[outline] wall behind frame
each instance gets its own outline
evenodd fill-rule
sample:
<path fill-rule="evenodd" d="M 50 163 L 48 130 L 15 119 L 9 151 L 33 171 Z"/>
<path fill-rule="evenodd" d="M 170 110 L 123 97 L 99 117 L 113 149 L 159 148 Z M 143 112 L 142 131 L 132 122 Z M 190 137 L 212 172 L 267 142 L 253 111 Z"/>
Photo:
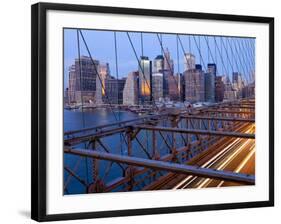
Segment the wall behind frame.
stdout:
<path fill-rule="evenodd" d="M 29 218 L 30 214 L 30 95 L 30 6 L 37 1 L 14 0 L 3 2 L 0 9 L 1 25 L 0 45 L 1 77 L 0 87 L 1 105 L 0 115 L 1 157 L 0 168 L 1 174 L 0 195 L 1 199 L 0 203 L 1 213 L 0 219 L 1 223 L 36 223 Z M 258 0 L 254 1 L 237 0 L 233 1 L 214 0 L 210 1 L 206 0 L 189 1 L 183 0 L 166 1 L 136 0 L 97 0 L 93 1 L 89 0 L 61 0 L 60 3 L 86 4 L 110 6 L 147 8 L 169 10 L 176 10 L 217 13 L 275 17 L 275 62 L 280 61 L 281 45 L 280 25 L 281 17 L 279 13 L 278 1 L 271 0 L 265 1 Z M 107 224 L 116 223 L 129 224 L 133 222 L 137 224 L 152 222 L 165 223 L 185 222 L 208 223 L 240 223 L 267 222 L 278 218 L 281 210 L 280 183 L 281 166 L 278 162 L 275 168 L 276 196 L 275 194 L 276 204 L 275 208 L 266 208 L 202 212 L 175 214 L 132 217 L 110 218 L 104 219 L 71 221 L 58 223 L 102 223 Z M 275 158 L 281 158 L 281 153 L 280 131 L 281 124 L 280 119 L 281 109 L 280 105 L 281 91 L 280 85 L 281 81 L 279 74 L 281 74 L 280 64 L 275 63 L 275 125 Z M 41 2 L 56 2 L 51 0 L 46 1 Z"/>

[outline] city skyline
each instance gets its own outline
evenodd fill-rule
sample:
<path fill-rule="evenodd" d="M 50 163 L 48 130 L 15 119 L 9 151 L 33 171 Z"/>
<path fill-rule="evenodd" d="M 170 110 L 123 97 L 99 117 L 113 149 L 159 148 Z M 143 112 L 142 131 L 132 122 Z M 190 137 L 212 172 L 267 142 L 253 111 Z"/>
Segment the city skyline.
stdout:
<path fill-rule="evenodd" d="M 119 192 L 146 190 L 177 189 L 234 186 L 255 183 L 255 53 L 253 47 L 241 48 L 242 43 L 246 43 L 247 39 L 236 40 L 223 37 L 194 36 L 171 34 L 167 35 L 106 31 L 85 31 L 77 29 L 75 36 L 69 37 L 65 47 L 70 49 L 65 51 L 65 58 L 73 53 L 66 71 L 69 78 L 64 96 L 64 106 L 65 154 L 74 153 L 65 159 L 65 167 L 73 167 L 64 171 L 64 194 Z M 182 175 L 183 170 L 173 170 L 178 165 L 196 166 L 193 171 Z M 75 177 L 78 181 L 70 181 L 74 170 L 78 167 L 82 157 L 85 161 Z M 197 172 L 202 168 L 208 171 L 208 176 Z M 229 170 L 234 172 L 229 180 Z M 69 40 L 75 41 L 71 48 Z M 241 177 L 246 180 L 241 184 Z M 80 148 L 84 143 L 84 149 Z"/>
<path fill-rule="evenodd" d="M 211 36 L 185 35 L 179 35 L 180 42 L 175 34 L 166 34 L 129 32 L 130 37 L 135 49 L 133 50 L 128 39 L 126 32 L 116 32 L 116 40 L 118 64 L 118 72 L 116 69 L 116 60 L 114 40 L 114 31 L 86 30 L 82 30 L 86 42 L 87 40 L 89 49 L 93 58 L 104 64 L 108 62 L 111 73 L 116 79 L 118 74 L 118 78 L 127 77 L 129 73 L 138 70 L 138 62 L 136 59 L 136 53 L 139 58 L 146 55 L 152 62 L 158 55 L 163 55 L 163 49 L 168 49 L 174 62 L 174 69 L 175 73 L 179 72 L 183 74 L 186 61 L 183 54 L 189 53 L 193 54 L 196 60 L 196 64 L 201 64 L 203 70 L 207 70 L 207 63 L 215 63 L 217 66 L 217 74 L 222 75 L 227 75 L 231 76 L 233 72 L 239 72 L 249 80 L 250 68 L 241 63 L 242 59 L 238 59 L 234 54 L 227 55 L 226 50 L 227 46 L 226 44 L 230 39 L 220 39 L 225 37 Z M 64 29 L 64 89 L 67 88 L 69 67 L 72 65 L 74 60 L 78 57 L 77 40 L 77 35 L 76 30 L 70 29 Z M 234 39 L 236 43 L 232 45 L 232 53 L 237 52 L 238 48 L 246 45 L 250 46 L 250 41 L 254 46 L 256 41 L 252 38 L 244 38 L 238 37 Z M 80 51 L 82 55 L 89 56 L 84 44 L 80 39 L 81 44 Z M 252 57 L 248 57 L 248 61 L 255 67 L 254 53 L 252 53 Z M 160 44 L 158 37 L 162 38 L 162 47 Z M 104 44 L 94 44 L 97 42 Z M 251 56 L 250 51 L 247 56 Z M 141 41 L 142 34 L 142 43 Z"/>

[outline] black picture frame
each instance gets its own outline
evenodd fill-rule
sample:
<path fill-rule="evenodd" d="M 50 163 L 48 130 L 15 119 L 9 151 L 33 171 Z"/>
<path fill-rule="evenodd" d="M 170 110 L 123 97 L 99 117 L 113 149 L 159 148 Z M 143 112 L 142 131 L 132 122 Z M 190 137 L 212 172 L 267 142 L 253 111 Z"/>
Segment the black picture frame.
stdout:
<path fill-rule="evenodd" d="M 31 218 L 38 221 L 46 221 L 78 219 L 108 217 L 156 214 L 199 211 L 246 208 L 274 206 L 274 18 L 266 17 L 260 17 L 203 13 L 141 9 L 82 5 L 66 4 L 43 3 L 32 4 L 32 12 L 31 23 L 32 29 L 31 33 L 32 39 L 31 57 L 32 65 L 31 64 L 32 88 L 31 93 L 32 97 L 31 114 L 32 137 L 31 172 L 32 176 L 31 185 Z M 163 17 L 169 17 L 201 19 L 223 21 L 248 22 L 269 24 L 269 115 L 269 175 L 269 201 L 264 201 L 203 205 L 190 206 L 168 207 L 143 209 L 121 210 L 94 212 L 59 214 L 50 215 L 46 214 L 46 142 L 46 106 L 46 68 L 46 14 L 48 10 L 57 10 L 81 12 L 95 12 L 117 14 Z"/>

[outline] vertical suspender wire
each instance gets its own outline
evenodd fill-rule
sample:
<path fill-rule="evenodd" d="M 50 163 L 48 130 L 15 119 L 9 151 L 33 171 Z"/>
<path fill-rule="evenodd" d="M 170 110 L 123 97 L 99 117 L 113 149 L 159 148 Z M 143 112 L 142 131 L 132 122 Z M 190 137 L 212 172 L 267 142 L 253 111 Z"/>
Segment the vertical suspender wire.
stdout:
<path fill-rule="evenodd" d="M 168 61 L 169 57 L 168 59 L 165 53 L 164 55 L 164 60 L 166 60 L 170 71 L 172 75 L 173 80 L 176 86 L 178 85 L 178 84 L 176 80 L 174 75 L 173 74 L 173 70 L 169 60 Z M 164 49 L 163 42 L 162 42 L 158 33 L 156 33 L 157 38 L 161 48 L 164 53 Z"/>
<path fill-rule="evenodd" d="M 232 84 L 232 73 L 233 71 L 231 62 L 228 56 L 228 49 L 227 45 L 224 45 L 223 38 L 225 37 L 221 36 L 221 38 L 222 46 L 224 47 L 226 58 L 227 56 L 227 63 L 228 61 L 227 66 L 228 72 L 230 77 L 229 77 Z"/>
<path fill-rule="evenodd" d="M 250 50 L 252 57 L 254 66 L 254 68 L 256 63 L 255 54 L 255 43 L 253 47 L 250 47 L 250 49 L 251 51 Z M 249 41 L 251 41 L 250 39 Z"/>
<path fill-rule="evenodd" d="M 143 33 L 141 31 L 140 35 L 141 33 L 141 56 L 144 56 L 143 47 Z"/>
<path fill-rule="evenodd" d="M 247 56 L 251 69 L 252 72 L 256 71 L 255 70 L 255 61 L 254 63 L 255 59 L 255 56 L 252 56 L 249 51 L 250 51 L 249 46 L 247 44 L 247 39 L 242 42 L 243 43 L 243 47 L 247 49 Z M 253 73 L 252 73 L 253 75 L 255 74 Z"/>
<path fill-rule="evenodd" d="M 115 65 L 117 81 L 117 100 L 118 106 L 117 104 L 118 108 L 118 121 L 122 120 L 120 119 L 119 102 L 119 77 L 118 60 L 118 55 L 117 42 L 117 38 L 116 31 L 114 31 L 114 41 L 115 57 Z M 121 149 L 120 149 L 122 156 L 123 154 L 123 149 L 122 136 L 120 132 L 119 136 L 120 134 L 120 141 L 121 145 L 120 143 Z"/>
<path fill-rule="evenodd" d="M 221 37 L 221 42 L 224 48 L 226 53 L 226 57 L 228 61 L 228 68 L 229 70 L 229 66 L 232 71 L 233 72 L 234 72 L 234 68 L 231 62 L 228 52 L 228 45 L 226 44 L 225 46 L 223 39 L 223 37 Z"/>
<path fill-rule="evenodd" d="M 249 64 L 250 70 L 252 72 L 254 71 L 254 67 L 252 59 L 250 53 L 249 55 L 249 50 L 248 46 L 247 46 L 245 41 L 247 41 L 247 39 L 243 39 L 241 43 L 243 48 L 247 50 L 245 50 L 247 60 Z"/>
<path fill-rule="evenodd" d="M 176 85 L 177 87 L 177 82 L 174 75 L 172 73 L 172 68 L 168 59 L 165 53 L 162 55 L 164 56 L 164 60 L 166 60 L 170 71 L 172 75 L 172 77 L 174 81 L 174 82 Z M 156 33 L 157 38 L 162 51 L 164 52 L 164 48 L 163 43 L 158 33 Z M 169 133 L 168 135 L 167 133 L 167 137 L 170 142 L 172 142 L 170 139 Z M 164 124 L 165 126 L 165 122 L 164 120 Z"/>
<path fill-rule="evenodd" d="M 176 40 L 177 56 L 177 65 L 178 81 L 178 87 L 179 101 L 181 101 L 181 84 L 180 86 L 181 82 L 180 68 L 179 61 L 179 43 L 178 36 L 176 36 Z M 187 145 L 187 144 L 184 139 L 182 135 L 181 134 L 182 143 L 183 145 Z M 182 127 L 182 122 L 180 122 L 180 126 Z"/>
<path fill-rule="evenodd" d="M 204 36 L 205 41 L 208 49 L 208 52 L 209 56 L 213 63 L 217 63 L 216 56 L 216 54 L 214 57 L 209 43 L 209 37 Z"/>
<path fill-rule="evenodd" d="M 251 60 L 252 67 L 255 67 L 254 64 L 253 56 L 251 50 L 251 49 L 248 42 L 249 40 L 250 39 L 245 39 L 244 43 L 245 45 L 245 49 L 246 47 L 248 54 L 250 62 Z"/>
<path fill-rule="evenodd" d="M 140 52 L 141 57 L 143 57 L 143 44 L 142 35 L 142 31 L 140 34 L 141 47 Z M 145 61 L 141 60 L 142 63 L 141 66 L 143 70 L 143 75 L 142 73 L 143 77 L 145 77 L 144 70 L 144 62 Z M 142 85 L 141 83 L 141 88 L 143 88 Z M 152 88 L 149 90 L 152 91 Z M 142 101 L 141 103 L 143 103 Z"/>
<path fill-rule="evenodd" d="M 223 43 L 220 43 L 220 49 L 218 48 L 219 51 L 221 55 L 221 64 L 223 60 L 222 44 Z M 227 69 L 225 65 L 225 72 L 226 74 L 225 75 L 229 76 L 227 74 L 227 72 L 228 74 Z"/>
<path fill-rule="evenodd" d="M 199 55 L 201 52 L 201 43 L 200 38 L 201 40 L 200 35 L 198 35 L 198 39 L 199 51 Z M 202 63 L 202 58 L 200 55 L 200 66 Z"/>
<path fill-rule="evenodd" d="M 222 56 L 221 58 L 223 61 L 224 56 L 223 51 L 223 45 L 221 40 L 220 43 L 220 51 Z M 225 69 L 226 75 L 228 82 L 230 79 L 229 78 L 229 74 L 228 67 L 229 66 L 225 65 Z M 222 36 L 219 37 L 222 38 Z"/>
<path fill-rule="evenodd" d="M 81 30 L 79 28 L 79 32 L 82 38 L 83 42 L 85 46 L 89 56 L 94 66 L 94 70 L 96 73 L 102 88 L 104 90 L 106 99 L 110 107 L 110 109 L 112 113 L 113 114 L 116 121 L 118 121 L 118 119 L 116 115 L 110 100 L 106 92 L 106 90 L 99 73 L 96 65 L 94 62 L 92 55 L 90 51 L 87 43 Z M 127 144 L 127 142 L 124 135 L 122 133 L 122 137 L 123 137 L 126 144 Z"/>
<path fill-rule="evenodd" d="M 140 37 L 141 41 L 141 56 L 144 56 L 144 52 L 143 39 L 143 34 L 141 31 L 140 35 L 141 33 Z M 148 141 L 149 143 L 148 138 L 148 130 L 145 130 L 146 141 L 145 139 L 147 149 L 149 148 Z M 150 77 L 149 81 L 150 79 L 149 87 L 150 85 L 150 93 L 152 96 L 152 77 Z M 144 71 L 144 62 L 142 62 L 142 67 Z M 145 76 L 144 72 L 143 75 L 144 76 Z M 151 98 L 150 100 L 152 100 Z"/>
<path fill-rule="evenodd" d="M 246 72 L 245 72 L 243 64 L 241 60 L 241 56 L 239 51 L 236 45 L 236 40 L 235 38 L 231 38 L 233 43 L 234 49 L 238 58 L 239 68 L 240 72 L 241 72 L 245 73 L 243 75 L 247 83 L 248 83 L 248 79 L 246 75 Z"/>
<path fill-rule="evenodd" d="M 207 68 L 205 63 L 203 59 L 203 58 L 199 44 L 199 42 L 198 44 L 194 35 L 193 38 L 194 42 L 199 54 L 200 59 L 200 63 L 202 63 L 204 69 L 206 70 L 206 68 Z"/>
<path fill-rule="evenodd" d="M 246 71 L 248 74 L 249 79 L 250 83 L 252 81 L 251 74 L 251 68 L 249 63 L 247 59 L 246 50 L 247 49 L 243 49 L 241 45 L 242 40 L 241 39 L 237 42 L 239 51 L 242 51 L 242 59 L 245 65 Z"/>
<path fill-rule="evenodd" d="M 112 103 L 111 102 L 109 98 L 106 93 L 106 90 L 99 73 L 96 65 L 93 58 L 88 46 L 88 45 L 81 30 L 79 30 L 79 32 L 81 36 L 87 51 L 89 56 L 91 60 L 93 65 L 94 65 L 94 70 L 96 73 L 102 88 L 105 93 L 105 96 L 108 103 L 116 121 L 118 121 L 118 119 L 113 109 Z"/>
<path fill-rule="evenodd" d="M 208 46 L 208 63 L 210 63 L 210 50 Z M 207 39 L 207 44 L 209 47 L 209 42 L 208 41 L 209 39 Z M 205 40 L 206 40 L 206 36 L 204 36 Z M 208 38 L 208 35 L 207 37 Z"/>
<path fill-rule="evenodd" d="M 184 55 L 185 51 L 183 44 L 179 35 L 178 36 L 177 34 L 178 38 L 182 51 Z M 191 44 L 190 33 L 189 36 L 189 51 L 190 51 L 189 53 L 191 54 Z M 189 67 L 191 67 L 189 61 L 185 58 L 187 57 L 184 57 L 186 61 L 187 65 L 189 65 Z M 196 86 L 197 84 L 197 82 L 195 77 L 193 76 L 194 78 L 194 82 Z M 196 95 L 196 91 L 194 87 L 194 93 L 192 94 Z M 194 35 L 193 38 L 194 40 Z"/>
<path fill-rule="evenodd" d="M 247 63 L 245 61 L 243 52 L 244 50 L 240 48 L 239 42 L 239 38 L 235 40 L 234 39 L 234 43 L 235 49 L 237 49 L 239 53 L 240 58 L 239 56 L 239 59 L 240 63 L 241 63 L 245 78 L 246 78 L 247 83 L 250 83 L 250 77 L 248 73 L 247 72 Z"/>
<path fill-rule="evenodd" d="M 114 31 L 114 40 L 115 56 L 115 66 L 116 70 L 117 86 L 117 102 L 118 106 L 117 104 L 118 108 L 118 121 L 120 121 L 120 112 L 119 108 L 120 110 L 119 105 L 119 76 L 118 61 L 117 40 L 116 31 Z"/>
<path fill-rule="evenodd" d="M 82 69 L 81 64 L 80 47 L 80 39 L 79 34 L 77 29 L 77 41 L 78 57 L 79 73 L 79 82 L 80 86 L 79 84 L 80 94 L 81 92 L 80 96 L 81 104 L 82 120 L 82 125 L 84 129 L 85 127 L 85 121 L 83 107 L 84 109 L 83 100 L 83 96 L 82 91 L 83 87 L 82 80 Z"/>
<path fill-rule="evenodd" d="M 130 36 L 129 33 L 130 32 L 126 32 L 129 42 L 131 46 L 136 59 L 138 63 L 138 65 L 140 68 L 142 73 L 144 74 L 144 71 L 142 67 L 139 59 L 138 58 L 138 54 L 137 56 L 136 50 L 134 46 Z M 152 95 L 152 100 L 153 104 L 157 111 L 159 111 L 159 109 L 155 102 L 154 98 L 153 97 Z M 151 86 L 149 86 L 146 78 L 145 77 L 144 75 L 144 79 L 146 83 L 150 88 L 149 88 L 151 92 Z"/>
<path fill-rule="evenodd" d="M 253 64 L 253 68 L 255 71 L 255 64 L 256 62 L 255 59 L 256 61 L 255 57 L 255 53 L 253 53 L 250 44 L 249 46 L 249 41 L 251 40 L 249 40 L 246 42 L 249 50 L 249 53 L 251 56 Z"/>
<path fill-rule="evenodd" d="M 214 45 L 215 57 L 215 61 L 217 68 L 216 66 L 217 72 L 219 74 L 218 70 L 217 57 L 217 52 L 215 42 L 214 40 Z M 221 71 L 221 73 L 222 73 L 222 72 Z"/>
<path fill-rule="evenodd" d="M 82 119 L 82 123 L 84 129 L 85 127 L 85 120 L 83 107 L 84 107 L 83 101 L 82 86 L 83 86 L 82 79 L 82 70 L 81 63 L 80 46 L 80 37 L 78 29 L 76 30 L 77 38 L 77 45 L 78 55 L 79 73 L 80 91 L 81 101 L 81 105 Z M 89 183 L 88 166 L 88 157 L 85 157 L 85 161 L 86 173 L 87 184 Z M 84 143 L 84 147 L 86 148 L 86 143 Z"/>
<path fill-rule="evenodd" d="M 215 63 L 216 65 L 215 80 L 215 86 L 216 84 L 216 77 L 218 73 L 217 64 L 216 51 L 216 47 L 214 50 L 215 51 L 215 55 L 214 57 L 209 43 L 209 36 L 204 36 L 205 41 L 207 45 L 208 50 L 208 54 L 211 58 L 213 63 Z M 216 98 L 216 92 L 215 94 L 215 100 Z M 215 48 L 215 45 L 214 46 Z"/>
<path fill-rule="evenodd" d="M 235 55 L 233 49 L 233 42 L 231 42 L 229 41 L 230 37 L 228 37 L 227 36 L 226 41 L 230 47 L 232 58 L 234 62 L 235 60 L 236 68 L 236 72 L 239 72 L 239 67 L 236 56 Z"/>
<path fill-rule="evenodd" d="M 252 40 L 253 44 L 253 51 L 252 49 L 253 54 L 252 55 L 253 65 L 252 68 L 253 66 L 252 70 L 255 72 L 255 66 L 256 60 L 255 55 L 256 41 L 255 39 Z M 253 74 L 255 75 L 255 73 Z M 254 76 L 253 78 L 255 78 Z"/>
<path fill-rule="evenodd" d="M 252 42 L 250 38 L 249 43 L 252 55 L 256 54 L 255 53 L 255 47 L 253 41 Z"/>
<path fill-rule="evenodd" d="M 241 70 L 242 71 L 243 69 L 244 75 L 246 79 L 247 85 L 249 82 L 248 77 L 246 75 L 245 69 L 241 60 L 240 56 L 238 58 Z M 234 38 L 233 42 L 234 44 L 234 48 L 235 50 L 237 55 L 240 55 L 241 52 L 240 53 L 236 45 L 236 41 Z"/>
<path fill-rule="evenodd" d="M 189 53 L 191 53 L 191 41 L 190 34 L 188 35 L 189 49 Z"/>
<path fill-rule="evenodd" d="M 251 76 L 250 72 L 251 74 L 251 69 L 249 68 L 249 64 L 245 58 L 245 56 L 246 50 L 240 49 L 242 48 L 241 46 L 241 42 L 240 44 L 241 40 L 239 38 L 237 41 L 238 48 L 241 53 L 242 50 L 242 54 L 241 54 L 243 62 L 245 66 L 246 72 L 248 73 L 248 77 L 250 82 L 253 80 L 251 80 Z"/>
<path fill-rule="evenodd" d="M 231 59 L 233 65 L 234 63 L 234 59 L 233 54 L 231 54 Z M 226 41 L 230 47 L 230 51 L 231 49 L 231 47 L 230 42 L 229 44 L 226 37 Z"/>
<path fill-rule="evenodd" d="M 178 39 L 176 35 L 176 39 L 177 55 L 177 66 L 178 80 L 178 84 L 177 88 L 178 86 L 179 101 L 181 101 L 181 90 L 180 86 L 181 80 L 180 72 L 179 57 L 179 52 Z"/>
<path fill-rule="evenodd" d="M 162 32 L 160 35 L 161 43 L 163 41 Z M 163 57 L 163 53 L 164 53 L 161 46 L 160 47 L 161 54 Z"/>
<path fill-rule="evenodd" d="M 215 45 L 218 51 L 220 58 L 220 62 L 221 60 L 222 66 L 221 73 L 223 73 L 223 68 L 227 74 L 227 69 L 226 69 L 222 55 L 222 53 L 219 48 L 218 44 L 216 40 L 216 39 L 215 35 L 213 38 L 215 43 Z"/>

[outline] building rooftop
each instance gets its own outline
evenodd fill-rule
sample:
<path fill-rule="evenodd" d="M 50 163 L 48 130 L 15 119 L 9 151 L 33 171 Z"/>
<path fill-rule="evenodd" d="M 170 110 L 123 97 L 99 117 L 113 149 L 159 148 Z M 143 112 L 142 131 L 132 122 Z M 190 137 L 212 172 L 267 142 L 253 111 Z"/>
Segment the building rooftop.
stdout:
<path fill-rule="evenodd" d="M 164 59 L 163 55 L 157 55 L 155 58 L 156 60 L 159 59 Z"/>

